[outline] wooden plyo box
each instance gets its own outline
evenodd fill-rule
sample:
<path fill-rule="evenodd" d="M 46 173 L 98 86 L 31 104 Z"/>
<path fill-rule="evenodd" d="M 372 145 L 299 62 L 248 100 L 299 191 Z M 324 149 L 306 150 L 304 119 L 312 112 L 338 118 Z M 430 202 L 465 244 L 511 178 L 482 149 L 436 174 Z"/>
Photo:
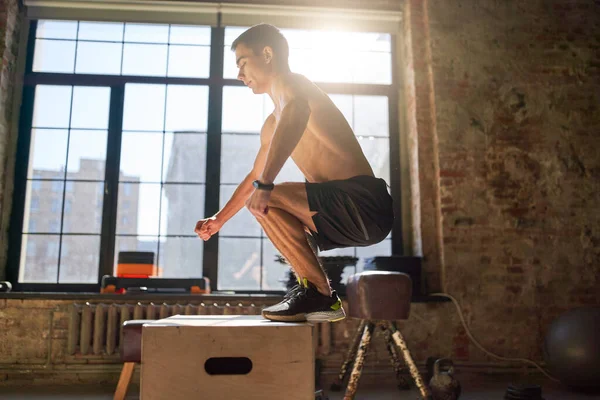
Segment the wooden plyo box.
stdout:
<path fill-rule="evenodd" d="M 230 315 L 211 315 L 183 316 L 177 315 L 144 325 L 142 333 L 141 382 L 141 400 L 188 400 L 193 399 L 222 400 L 301 400 L 314 399 L 315 383 L 315 358 L 313 348 L 313 326 L 306 323 L 282 323 L 269 321 L 260 316 Z"/>

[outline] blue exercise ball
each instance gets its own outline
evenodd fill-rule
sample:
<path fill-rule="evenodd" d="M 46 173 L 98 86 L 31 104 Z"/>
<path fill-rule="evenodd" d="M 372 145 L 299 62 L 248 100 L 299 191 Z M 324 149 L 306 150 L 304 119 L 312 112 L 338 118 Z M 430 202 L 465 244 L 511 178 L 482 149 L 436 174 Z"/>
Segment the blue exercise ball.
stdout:
<path fill-rule="evenodd" d="M 600 387 L 600 307 L 581 307 L 569 311 L 562 314 L 551 323 L 546 334 L 543 351 L 544 359 L 550 372 L 564 384 L 575 388 L 590 389 Z"/>

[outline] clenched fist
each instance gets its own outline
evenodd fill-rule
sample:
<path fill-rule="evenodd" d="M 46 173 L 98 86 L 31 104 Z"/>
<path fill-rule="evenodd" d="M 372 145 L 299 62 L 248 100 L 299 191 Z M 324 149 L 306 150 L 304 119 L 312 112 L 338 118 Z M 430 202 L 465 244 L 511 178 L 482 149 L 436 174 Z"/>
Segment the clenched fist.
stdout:
<path fill-rule="evenodd" d="M 268 205 L 271 195 L 271 191 L 261 190 L 255 190 L 246 202 L 246 207 L 255 217 L 259 218 L 263 218 L 267 215 L 268 211 Z"/>
<path fill-rule="evenodd" d="M 198 221 L 195 227 L 195 232 L 199 237 L 205 241 L 209 240 L 209 239 L 221 229 L 222 225 L 217 219 L 216 217 L 212 217 L 204 219 Z"/>

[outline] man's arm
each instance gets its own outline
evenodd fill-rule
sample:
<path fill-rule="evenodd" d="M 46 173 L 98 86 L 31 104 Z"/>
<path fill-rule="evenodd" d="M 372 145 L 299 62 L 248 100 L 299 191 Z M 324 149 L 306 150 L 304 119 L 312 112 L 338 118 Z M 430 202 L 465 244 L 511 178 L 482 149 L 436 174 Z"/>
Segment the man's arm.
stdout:
<path fill-rule="evenodd" d="M 273 135 L 271 141 L 266 158 L 264 167 L 258 179 L 263 183 L 272 183 L 291 154 L 300 140 L 307 126 L 310 114 L 310 108 L 307 99 L 298 86 L 290 82 L 277 82 L 274 94 L 279 100 L 282 111 L 281 116 Z"/>
<path fill-rule="evenodd" d="M 246 201 L 250 196 L 254 190 L 252 183 L 255 180 L 259 179 L 261 171 L 263 170 L 269 146 L 276 124 L 275 117 L 271 114 L 267 119 L 263 125 L 260 136 L 261 144 L 260 148 L 255 160 L 252 170 L 238 186 L 230 199 L 223 208 L 215 214 L 217 221 L 222 225 L 236 214 L 244 206 Z"/>

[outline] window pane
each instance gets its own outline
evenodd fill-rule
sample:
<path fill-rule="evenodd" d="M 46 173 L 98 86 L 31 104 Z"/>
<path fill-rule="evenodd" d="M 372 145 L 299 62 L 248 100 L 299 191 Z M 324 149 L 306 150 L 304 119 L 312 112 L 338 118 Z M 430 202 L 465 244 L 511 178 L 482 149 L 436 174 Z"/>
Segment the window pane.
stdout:
<path fill-rule="evenodd" d="M 203 241 L 197 237 L 193 238 L 175 237 L 168 237 L 162 239 L 160 243 L 159 268 L 162 269 L 162 277 L 167 278 L 201 278 L 203 271 Z"/>
<path fill-rule="evenodd" d="M 294 162 L 290 157 L 285 163 L 283 167 L 275 179 L 275 183 L 290 182 L 304 182 L 305 178 Z"/>
<path fill-rule="evenodd" d="M 169 49 L 169 59 L 168 76 L 173 77 L 207 78 L 209 76 L 210 68 L 210 47 L 204 47 L 171 45 Z"/>
<path fill-rule="evenodd" d="M 225 45 L 230 47 L 234 40 L 241 34 L 250 27 L 226 27 L 225 30 L 225 34 L 224 43 Z"/>
<path fill-rule="evenodd" d="M 343 50 L 333 50 L 330 48 L 321 49 L 317 48 L 311 49 L 295 49 L 291 50 L 289 62 L 291 70 L 305 75 L 310 79 L 316 82 L 352 82 L 352 68 L 346 65 L 351 65 L 348 57 L 353 57 Z"/>
<path fill-rule="evenodd" d="M 64 220 L 63 233 L 82 233 L 99 234 L 101 230 L 102 202 L 98 202 L 98 194 L 103 192 L 104 182 L 68 182 L 73 188 L 65 194 Z"/>
<path fill-rule="evenodd" d="M 126 84 L 124 107 L 123 130 L 145 130 L 162 131 L 164 127 L 165 99 L 165 85 L 137 84 Z"/>
<path fill-rule="evenodd" d="M 290 47 L 289 63 L 292 71 L 306 75 L 310 79 L 317 82 L 342 82 L 391 84 L 391 38 L 389 34 L 354 32 L 338 32 L 311 30 L 281 29 Z M 231 43 L 247 28 L 225 28 L 225 77 L 234 79 L 237 74 L 234 57 L 229 50 Z M 360 63 L 350 64 L 347 60 L 361 60 Z"/>
<path fill-rule="evenodd" d="M 165 137 L 165 146 L 163 170 L 163 180 L 166 182 L 185 182 L 204 183 L 206 178 L 206 146 L 207 134 L 177 134 L 167 133 Z"/>
<path fill-rule="evenodd" d="M 58 270 L 59 240 L 60 236 L 56 235 L 22 235 L 22 245 L 20 266 L 19 273 L 19 282 L 24 283 L 56 283 Z"/>
<path fill-rule="evenodd" d="M 237 239 L 219 238 L 218 286 L 217 290 L 260 290 L 260 266 L 261 239 Z"/>
<path fill-rule="evenodd" d="M 352 41 L 348 44 L 356 51 L 364 51 L 391 52 L 391 35 L 386 33 L 355 32 L 350 34 Z"/>
<path fill-rule="evenodd" d="M 236 63 L 235 53 L 230 50 L 230 45 L 226 45 L 224 49 L 224 60 L 223 77 L 227 79 L 237 79 L 238 69 Z"/>
<path fill-rule="evenodd" d="M 355 83 L 392 84 L 391 63 L 391 53 L 375 52 L 365 52 L 363 53 L 356 53 L 353 57 L 362 61 L 361 62 L 353 64 L 354 69 L 353 74 Z"/>
<path fill-rule="evenodd" d="M 117 223 L 116 234 L 129 234 L 158 236 L 159 228 L 159 218 L 161 191 L 160 184 L 151 184 L 119 183 L 119 189 L 117 219 Z"/>
<path fill-rule="evenodd" d="M 67 154 L 67 149 L 68 131 L 55 129 L 32 129 L 29 159 L 28 179 L 36 176 L 46 178 L 64 179 L 65 175 L 64 170 Z"/>
<path fill-rule="evenodd" d="M 77 52 L 76 73 L 83 74 L 119 74 L 121 70 L 121 63 L 122 43 L 81 42 L 77 43 Z"/>
<path fill-rule="evenodd" d="M 165 184 L 163 187 L 163 200 L 161 206 L 161 235 L 195 235 L 194 229 L 196 222 L 204 216 L 204 208 L 205 186 L 193 184 Z"/>
<path fill-rule="evenodd" d="M 258 135 L 242 135 L 222 134 L 222 141 L 221 170 L 221 183 L 229 183 L 238 184 L 243 180 L 252 169 L 257 154 L 260 147 L 260 139 Z"/>
<path fill-rule="evenodd" d="M 78 40 L 114 41 L 121 42 L 123 37 L 123 23 L 103 22 L 79 22 L 79 29 Z"/>
<path fill-rule="evenodd" d="M 77 36 L 77 29 L 78 25 L 77 21 L 44 20 L 39 20 L 37 24 L 36 35 L 37 38 L 72 39 L 70 40 L 75 40 Z"/>
<path fill-rule="evenodd" d="M 253 94 L 251 90 L 245 87 L 224 87 L 223 92 L 223 117 L 222 128 L 223 132 L 251 132 L 260 133 L 262 127 L 266 119 L 274 110 L 273 104 L 268 95 L 264 95 L 258 96 Z"/>
<path fill-rule="evenodd" d="M 59 86 L 37 85 L 35 91 L 35 95 L 33 116 L 32 127 L 59 128 L 65 128 L 69 127 L 71 104 L 71 86 Z"/>
<path fill-rule="evenodd" d="M 115 238 L 115 254 L 113 268 L 114 266 L 113 272 L 116 276 L 117 272 L 117 264 L 119 252 L 126 251 L 154 252 L 155 263 L 157 263 L 158 245 L 158 237 L 126 236 L 121 236 L 117 235 Z"/>
<path fill-rule="evenodd" d="M 175 25 L 171 25 L 170 34 L 170 43 L 175 44 L 184 44 L 207 45 L 211 45 L 211 28 L 207 26 L 193 26 Z"/>
<path fill-rule="evenodd" d="M 167 92 L 166 127 L 166 131 L 195 131 L 206 132 L 207 127 L 208 101 L 208 86 L 168 85 Z"/>
<path fill-rule="evenodd" d="M 71 128 L 108 129 L 108 123 L 110 100 L 110 88 L 106 87 L 74 87 L 73 92 L 73 99 L 71 123 Z"/>
<path fill-rule="evenodd" d="M 167 25 L 148 24 L 130 23 L 126 23 L 125 28 L 125 42 L 159 43 L 167 43 L 169 35 L 169 26 Z"/>
<path fill-rule="evenodd" d="M 290 69 L 295 72 L 305 75 L 309 79 L 314 80 L 315 77 L 313 71 L 318 70 L 318 66 L 314 65 L 317 58 L 311 54 L 310 49 L 290 49 L 289 61 Z M 348 74 L 348 68 L 344 71 Z"/>
<path fill-rule="evenodd" d="M 385 96 L 354 96 L 354 130 L 357 135 L 372 136 L 389 137 L 389 125 L 388 98 Z"/>
<path fill-rule="evenodd" d="M 356 250 L 352 247 L 347 247 L 345 248 L 333 249 L 325 251 L 321 251 L 318 253 L 319 257 L 329 257 L 350 256 L 354 256 Z"/>
<path fill-rule="evenodd" d="M 240 211 L 224 224 L 219 233 L 222 236 L 236 236 L 259 237 L 261 236 L 261 227 L 254 217 L 245 206 Z M 224 207 L 233 194 L 237 186 L 230 185 L 220 186 L 220 208 Z"/>
<path fill-rule="evenodd" d="M 62 208 L 63 182 L 57 181 L 28 181 L 25 205 L 25 213 L 23 223 L 22 231 L 29 233 L 60 233 L 60 221 Z"/>
<path fill-rule="evenodd" d="M 166 76 L 167 62 L 167 45 L 135 44 L 130 44 L 126 43 L 124 46 L 124 53 L 122 75 Z"/>
<path fill-rule="evenodd" d="M 262 290 L 285 290 L 288 279 L 290 266 L 286 264 L 282 264 L 276 261 L 276 256 L 281 256 L 281 253 L 277 250 L 269 239 L 263 239 L 262 243 L 263 249 L 263 281 Z"/>
<path fill-rule="evenodd" d="M 62 237 L 62 243 L 60 263 L 59 283 L 98 283 L 100 243 L 100 236 L 84 236 L 68 235 Z"/>
<path fill-rule="evenodd" d="M 36 39 L 32 69 L 35 72 L 73 73 L 75 62 L 75 51 L 76 41 L 50 40 Z"/>
<path fill-rule="evenodd" d="M 357 257 L 360 259 L 357 263 L 357 272 L 362 272 L 364 269 L 365 261 L 370 258 L 378 256 L 390 256 L 392 253 L 392 248 L 391 239 L 386 239 L 381 242 L 371 246 L 365 247 L 357 247 L 356 249 Z"/>
<path fill-rule="evenodd" d="M 105 180 L 105 167 L 107 140 L 107 131 L 70 130 L 68 162 L 67 170 L 69 179 L 92 180 Z"/>
<path fill-rule="evenodd" d="M 349 125 L 353 127 L 354 121 L 354 114 L 353 95 L 342 95 L 337 94 L 333 95 L 328 95 L 337 108 L 341 111 Z"/>
<path fill-rule="evenodd" d="M 163 150 L 163 134 L 151 132 L 123 132 L 122 136 L 120 170 L 122 174 L 126 175 L 127 178 L 121 177 L 121 180 L 132 180 L 144 182 L 161 182 L 161 166 Z"/>
<path fill-rule="evenodd" d="M 359 137 L 359 143 L 376 176 L 385 180 L 390 185 L 390 170 L 389 147 L 389 139 L 385 138 Z"/>

